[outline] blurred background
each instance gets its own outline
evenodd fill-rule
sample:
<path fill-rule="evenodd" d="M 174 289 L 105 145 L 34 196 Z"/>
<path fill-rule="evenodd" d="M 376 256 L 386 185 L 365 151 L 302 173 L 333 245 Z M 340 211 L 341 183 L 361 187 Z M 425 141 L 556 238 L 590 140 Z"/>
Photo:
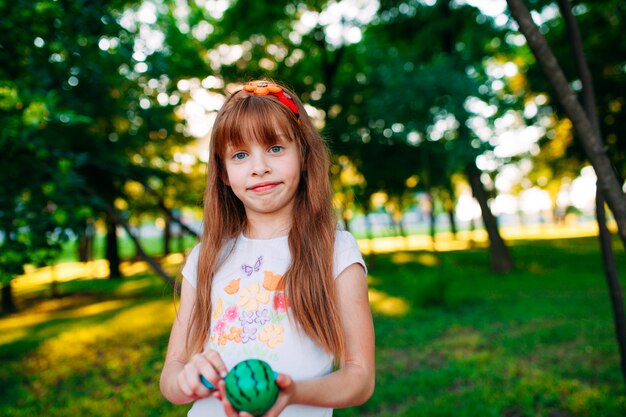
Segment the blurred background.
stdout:
<path fill-rule="evenodd" d="M 623 36 L 626 6 L 622 1 L 417 0 L 265 1 L 235 0 L 0 0 L 0 285 L 3 291 L 0 318 L 0 414 L 10 416 L 89 414 L 97 416 L 185 416 L 186 407 L 168 405 L 158 392 L 158 378 L 176 305 L 172 290 L 186 252 L 196 243 L 200 229 L 209 137 L 214 117 L 227 96 L 252 79 L 268 78 L 283 82 L 298 93 L 333 154 L 331 177 L 339 226 L 355 234 L 370 268 L 370 297 L 376 325 L 378 376 L 376 393 L 366 405 L 334 412 L 338 416 L 625 416 L 626 332 L 623 305 L 624 234 L 610 192 L 607 210 L 596 187 L 598 164 L 591 165 L 586 137 L 546 74 L 562 72 L 567 82 L 563 91 L 577 97 L 599 137 L 622 202 L 626 159 L 625 150 L 626 40 Z M 540 65 L 545 56 L 531 50 L 519 15 L 510 13 L 515 4 L 528 6 L 531 26 L 546 40 L 559 65 L 546 73 Z"/>

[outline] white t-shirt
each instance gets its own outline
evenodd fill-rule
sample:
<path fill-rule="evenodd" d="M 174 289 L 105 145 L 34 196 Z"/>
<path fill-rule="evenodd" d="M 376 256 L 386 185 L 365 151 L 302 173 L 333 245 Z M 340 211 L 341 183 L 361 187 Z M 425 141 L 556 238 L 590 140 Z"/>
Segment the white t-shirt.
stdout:
<path fill-rule="evenodd" d="M 211 297 L 212 307 L 210 334 L 205 347 L 218 351 L 229 369 L 242 360 L 252 358 L 261 359 L 269 363 L 275 372 L 288 374 L 295 380 L 309 379 L 329 374 L 332 369 L 333 357 L 327 353 L 315 342 L 289 320 L 288 314 L 289 304 L 282 291 L 277 288 L 278 282 L 289 266 L 291 261 L 287 236 L 266 240 L 255 240 L 240 236 L 234 243 L 233 251 L 214 278 Z M 333 272 L 335 278 L 350 265 L 357 263 L 366 268 L 355 239 L 349 232 L 337 231 L 335 237 Z M 195 402 L 189 412 L 188 417 L 225 417 L 221 403 L 210 397 Z M 294 405 L 288 407 L 281 413 L 281 417 L 332 417 L 332 409 Z M 182 272 L 184 278 L 195 288 L 197 281 L 197 272 L 199 245 L 195 246 L 189 255 Z"/>

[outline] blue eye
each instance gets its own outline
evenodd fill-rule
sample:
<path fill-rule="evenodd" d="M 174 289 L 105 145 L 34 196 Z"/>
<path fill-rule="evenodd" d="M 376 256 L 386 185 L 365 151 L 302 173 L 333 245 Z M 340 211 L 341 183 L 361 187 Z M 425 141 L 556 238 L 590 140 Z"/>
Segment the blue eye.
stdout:
<path fill-rule="evenodd" d="M 233 159 L 237 160 L 241 160 L 245 159 L 246 155 L 247 154 L 243 152 L 239 152 L 235 154 L 234 153 Z"/>
<path fill-rule="evenodd" d="M 269 149 L 271 153 L 279 153 L 283 149 L 282 146 L 275 145 L 275 146 L 270 147 L 270 149 Z"/>

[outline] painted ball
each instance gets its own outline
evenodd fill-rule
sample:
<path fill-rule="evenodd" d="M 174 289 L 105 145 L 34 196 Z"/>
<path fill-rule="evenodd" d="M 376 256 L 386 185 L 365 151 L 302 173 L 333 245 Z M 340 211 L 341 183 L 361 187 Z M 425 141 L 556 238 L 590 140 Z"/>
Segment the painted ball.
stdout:
<path fill-rule="evenodd" d="M 275 381 L 276 375 L 269 364 L 264 361 L 256 359 L 247 359 L 235 365 L 229 372 L 225 378 L 226 390 L 226 396 L 231 404 L 239 411 L 245 411 L 255 416 L 259 416 L 263 414 L 272 407 L 279 393 L 279 389 Z"/>

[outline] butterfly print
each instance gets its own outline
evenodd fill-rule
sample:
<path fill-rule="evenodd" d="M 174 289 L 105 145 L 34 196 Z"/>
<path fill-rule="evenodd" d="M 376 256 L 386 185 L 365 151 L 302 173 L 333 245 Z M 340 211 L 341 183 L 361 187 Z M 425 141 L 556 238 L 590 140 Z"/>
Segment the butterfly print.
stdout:
<path fill-rule="evenodd" d="M 254 265 L 255 266 L 252 266 L 245 264 L 242 265 L 242 271 L 248 276 L 249 276 L 254 272 L 258 272 L 263 262 L 263 258 L 261 255 L 256 261 Z"/>

